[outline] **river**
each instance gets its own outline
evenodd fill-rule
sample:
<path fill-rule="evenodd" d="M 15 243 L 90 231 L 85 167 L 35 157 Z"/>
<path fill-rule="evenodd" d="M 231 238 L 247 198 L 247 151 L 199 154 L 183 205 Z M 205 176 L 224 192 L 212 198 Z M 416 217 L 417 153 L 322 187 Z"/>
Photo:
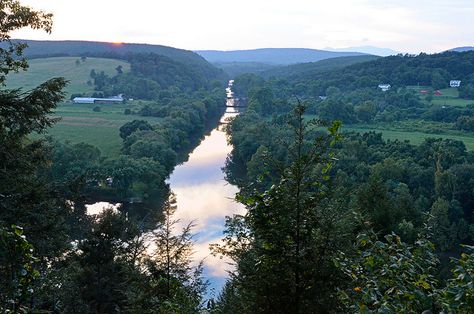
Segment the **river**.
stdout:
<path fill-rule="evenodd" d="M 218 291 L 225 281 L 230 266 L 226 260 L 210 255 L 209 244 L 218 243 L 223 236 L 225 217 L 243 213 L 245 208 L 240 204 L 234 201 L 235 194 L 238 192 L 238 188 L 226 182 L 222 169 L 225 165 L 225 161 L 232 148 L 227 142 L 226 135 L 223 129 L 227 118 L 232 117 L 238 114 L 238 108 L 234 107 L 234 101 L 231 89 L 232 80 L 227 90 L 227 106 L 226 111 L 221 119 L 221 124 L 211 131 L 194 150 L 190 155 L 188 161 L 176 167 L 169 180 L 171 190 L 175 193 L 177 200 L 177 208 L 176 215 L 183 225 L 191 221 L 195 221 L 195 252 L 194 257 L 196 261 L 204 260 L 204 277 L 209 280 L 211 289 Z"/>
<path fill-rule="evenodd" d="M 188 160 L 175 168 L 168 181 L 171 189 L 176 195 L 177 207 L 175 218 L 180 220 L 180 228 L 193 221 L 195 225 L 193 231 L 195 243 L 193 259 L 197 262 L 203 260 L 205 279 L 209 280 L 211 290 L 208 295 L 217 294 L 225 281 L 228 271 L 231 267 L 226 260 L 210 255 L 209 244 L 214 243 L 220 243 L 225 225 L 225 217 L 243 213 L 245 208 L 240 204 L 234 201 L 235 194 L 238 192 L 238 188 L 226 182 L 222 169 L 225 165 L 225 161 L 232 148 L 227 142 L 226 135 L 223 129 L 227 119 L 236 116 L 239 112 L 239 108 L 234 107 L 234 100 L 231 88 L 234 81 L 230 81 L 227 90 L 227 104 L 226 111 L 220 120 L 220 124 L 207 135 L 191 153 Z M 88 214 L 98 214 L 103 208 L 112 204 L 102 202 L 88 206 Z M 121 204 L 116 204 L 112 206 L 116 208 Z"/>

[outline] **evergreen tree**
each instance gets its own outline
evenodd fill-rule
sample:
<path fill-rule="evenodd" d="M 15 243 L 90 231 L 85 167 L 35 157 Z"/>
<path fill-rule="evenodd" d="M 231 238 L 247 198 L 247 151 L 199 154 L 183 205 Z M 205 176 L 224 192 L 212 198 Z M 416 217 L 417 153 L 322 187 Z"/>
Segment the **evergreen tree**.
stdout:
<path fill-rule="evenodd" d="M 0 225 L 7 226 L 15 224 L 23 228 L 25 233 L 35 248 L 37 256 L 44 262 L 46 258 L 51 258 L 57 255 L 66 245 L 64 231 L 62 225 L 64 207 L 54 196 L 53 192 L 48 185 L 38 174 L 39 170 L 48 166 L 47 150 L 41 141 L 32 141 L 27 137 L 34 132 L 41 133 L 54 123 L 55 119 L 50 117 L 51 112 L 64 97 L 62 90 L 66 83 L 63 78 L 56 78 L 48 81 L 25 94 L 19 90 L 0 89 Z M 20 58 L 26 45 L 10 42 L 10 32 L 23 27 L 30 27 L 34 29 L 42 29 L 50 33 L 52 24 L 51 15 L 21 5 L 19 1 L 9 0 L 1 2 L 0 41 L 5 45 L 0 50 L 0 83 L 3 84 L 7 73 L 27 68 L 26 60 Z"/>
<path fill-rule="evenodd" d="M 143 258 L 144 273 L 146 277 L 143 284 L 139 284 L 135 291 L 133 312 L 140 313 L 199 313 L 203 308 L 203 297 L 208 283 L 202 279 L 202 262 L 193 267 L 192 253 L 193 243 L 191 230 L 194 224 L 188 223 L 179 233 L 176 229 L 181 221 L 173 217 L 176 210 L 176 199 L 172 193 L 163 205 L 163 219 L 149 237 L 150 245 L 148 249 L 150 253 Z"/>
<path fill-rule="evenodd" d="M 247 206 L 247 214 L 229 219 L 227 225 L 227 234 L 223 246 L 214 246 L 215 252 L 228 255 L 237 262 L 237 271 L 232 277 L 217 307 L 238 308 L 237 313 L 312 313 L 325 312 L 336 306 L 334 295 L 336 283 L 340 278 L 332 262 L 337 247 L 343 247 L 351 228 L 350 219 L 336 201 L 329 201 L 330 190 L 327 182 L 334 158 L 329 148 L 338 138 L 337 132 L 339 124 L 335 123 L 330 127 L 328 136 L 314 136 L 310 128 L 322 121 L 305 122 L 303 118 L 305 107 L 299 104 L 288 121 L 293 133 L 292 142 L 283 144 L 287 149 L 288 160 L 276 161 L 275 169 L 282 169 L 279 179 L 270 189 L 263 193 L 255 192 L 248 196 L 240 195 L 239 200 Z"/>

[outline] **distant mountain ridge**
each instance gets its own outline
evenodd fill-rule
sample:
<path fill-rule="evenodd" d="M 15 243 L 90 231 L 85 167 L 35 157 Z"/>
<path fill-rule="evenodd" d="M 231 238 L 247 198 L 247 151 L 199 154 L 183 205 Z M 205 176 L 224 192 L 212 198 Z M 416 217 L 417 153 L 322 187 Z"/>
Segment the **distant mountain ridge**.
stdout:
<path fill-rule="evenodd" d="M 474 47 L 472 46 L 467 46 L 463 47 L 459 47 L 453 48 L 447 51 L 463 52 L 470 51 L 474 50 Z"/>
<path fill-rule="evenodd" d="M 354 52 L 358 52 L 372 55 L 381 56 L 385 56 L 396 55 L 400 53 L 400 52 L 394 50 L 389 48 L 384 48 L 372 46 L 356 46 L 358 47 L 337 48 L 326 48 L 324 49 L 329 51 L 344 52 L 348 52 L 346 51 Z"/>
<path fill-rule="evenodd" d="M 321 50 L 304 48 L 260 48 L 260 49 L 226 51 L 210 50 L 199 50 L 195 52 L 203 57 L 208 61 L 212 63 L 223 63 L 242 62 L 251 63 L 249 62 L 281 65 L 286 65 L 299 63 L 316 62 L 325 59 L 348 56 L 356 56 L 365 55 L 364 53 L 354 52 L 338 52 Z"/>
<path fill-rule="evenodd" d="M 28 47 L 25 51 L 25 56 L 29 57 L 42 56 L 49 54 L 54 55 L 71 55 L 71 56 L 89 53 L 100 53 L 113 52 L 118 54 L 135 53 L 155 53 L 169 57 L 178 61 L 203 60 L 203 58 L 191 51 L 167 46 L 147 44 L 127 43 L 112 43 L 106 42 L 84 41 L 68 40 L 60 41 L 38 40 L 33 40 L 13 39 L 12 42 L 22 42 L 28 44 Z"/>

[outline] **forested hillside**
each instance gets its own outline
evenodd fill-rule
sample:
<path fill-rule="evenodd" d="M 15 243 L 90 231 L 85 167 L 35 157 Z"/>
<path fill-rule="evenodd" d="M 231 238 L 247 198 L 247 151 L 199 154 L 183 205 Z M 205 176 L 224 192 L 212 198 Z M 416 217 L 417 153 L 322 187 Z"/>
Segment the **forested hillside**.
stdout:
<path fill-rule="evenodd" d="M 185 63 L 181 63 L 165 56 L 151 53 L 147 54 L 129 54 L 124 57 L 130 64 L 131 72 L 120 72 L 115 75 L 108 75 L 103 72 L 93 72 L 91 79 L 93 80 L 96 90 L 102 92 L 107 95 L 123 94 L 127 97 L 150 100 L 158 98 L 158 92 L 166 90 L 175 87 L 182 91 L 196 91 L 200 89 L 210 89 L 217 86 L 223 86 L 226 77 L 224 73 L 214 68 L 212 73 L 200 71 L 199 69 Z"/>
<path fill-rule="evenodd" d="M 465 81 L 462 85 L 468 87 L 472 82 L 472 74 L 474 71 L 474 51 L 462 52 L 447 52 L 440 54 L 427 55 L 429 54 L 391 56 L 375 60 L 365 63 L 359 63 L 336 71 L 318 72 L 306 72 L 292 77 L 292 82 L 304 81 L 308 83 L 320 80 L 324 80 L 323 89 L 333 86 L 345 91 L 373 87 L 385 83 L 391 84 L 395 88 L 415 85 L 426 86 L 431 86 L 436 89 L 440 89 L 449 87 L 449 81 L 455 79 Z"/>
<path fill-rule="evenodd" d="M 254 108 L 257 112 L 269 114 L 286 108 L 285 102 L 272 101 L 272 97 L 280 99 L 300 98 L 309 102 L 308 113 L 315 114 L 324 119 L 331 120 L 341 120 L 344 124 L 359 125 L 363 124 L 387 128 L 387 123 L 395 130 L 402 128 L 421 132 L 459 135 L 456 130 L 471 131 L 470 123 L 474 108 L 473 92 L 474 88 L 474 52 L 446 52 L 441 54 L 410 56 L 392 56 L 355 64 L 334 70 L 321 70 L 317 67 L 318 63 L 312 64 L 307 68 L 302 65 L 295 65 L 283 72 L 287 77 L 272 77 L 264 81 L 262 77 L 257 75 L 241 75 L 235 79 L 235 90 L 240 97 L 247 97 L 252 89 L 261 99 Z M 461 86 L 457 88 L 449 88 L 450 80 L 461 80 Z M 383 91 L 377 86 L 381 84 L 390 84 L 390 90 Z M 292 73 L 291 69 L 299 69 Z"/>
<path fill-rule="evenodd" d="M 231 78 L 235 78 L 237 76 L 242 74 L 249 73 L 259 74 L 270 69 L 278 67 L 277 65 L 265 63 L 255 62 L 215 62 L 214 65 L 219 68 L 225 71 Z"/>
<path fill-rule="evenodd" d="M 307 75 L 312 75 L 323 72 L 328 72 L 340 68 L 346 67 L 353 64 L 365 62 L 380 58 L 378 56 L 368 55 L 364 55 L 362 56 L 355 56 L 341 57 L 326 59 L 317 62 L 305 63 L 293 64 L 295 65 L 282 66 L 271 69 L 270 70 L 262 71 L 261 76 L 265 78 L 270 78 L 272 77 L 289 79 L 296 78 Z"/>

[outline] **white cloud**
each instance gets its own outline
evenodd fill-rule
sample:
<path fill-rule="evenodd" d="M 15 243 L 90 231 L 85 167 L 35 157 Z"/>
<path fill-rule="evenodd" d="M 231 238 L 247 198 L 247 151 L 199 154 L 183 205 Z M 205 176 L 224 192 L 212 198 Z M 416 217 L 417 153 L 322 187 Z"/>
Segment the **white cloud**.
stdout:
<path fill-rule="evenodd" d="M 52 36 L 30 31 L 22 31 L 14 34 L 18 37 L 38 39 L 73 39 L 153 43 L 162 44 L 188 49 L 242 49 L 262 47 L 301 47 L 320 48 L 328 46 L 339 47 L 365 44 L 387 46 L 397 50 L 415 52 L 424 51 L 431 52 L 463 44 L 470 44 L 474 34 L 472 15 L 474 11 L 474 4 L 471 0 L 435 1 L 422 0 L 412 1 L 336 0 L 332 1 L 318 0 L 269 1 L 243 0 L 236 2 L 211 0 L 191 1 L 180 0 L 170 1 L 156 1 L 136 0 L 132 2 L 120 0 L 82 1 L 46 0 L 24 0 L 23 3 L 55 13 L 55 28 Z"/>

